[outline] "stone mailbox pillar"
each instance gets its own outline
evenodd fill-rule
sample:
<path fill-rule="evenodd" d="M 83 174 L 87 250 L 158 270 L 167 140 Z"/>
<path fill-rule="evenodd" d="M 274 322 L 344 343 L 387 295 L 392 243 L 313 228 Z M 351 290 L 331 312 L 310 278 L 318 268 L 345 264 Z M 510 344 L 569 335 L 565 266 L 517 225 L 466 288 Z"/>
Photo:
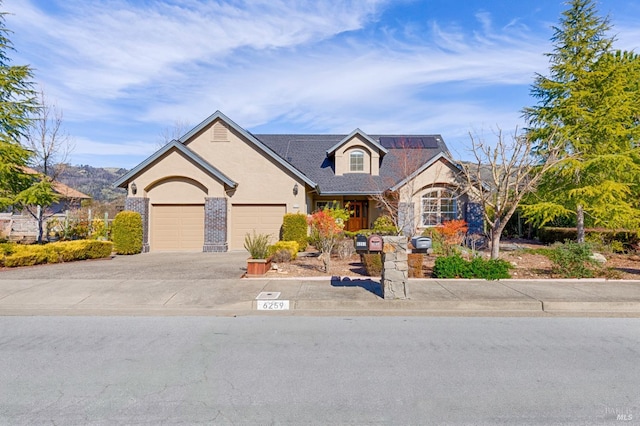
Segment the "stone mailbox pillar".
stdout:
<path fill-rule="evenodd" d="M 408 268 L 407 241 L 406 237 L 402 236 L 385 236 L 382 253 L 382 261 L 383 265 L 381 281 L 383 297 L 385 299 L 407 299 L 406 286 L 408 278 Z"/>

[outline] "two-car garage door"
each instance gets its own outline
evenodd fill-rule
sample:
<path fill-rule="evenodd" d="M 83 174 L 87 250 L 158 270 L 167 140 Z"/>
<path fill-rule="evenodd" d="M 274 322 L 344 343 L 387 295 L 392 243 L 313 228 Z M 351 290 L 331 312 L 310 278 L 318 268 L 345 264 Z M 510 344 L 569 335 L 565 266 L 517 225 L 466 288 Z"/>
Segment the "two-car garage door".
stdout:
<path fill-rule="evenodd" d="M 245 236 L 247 233 L 252 234 L 254 230 L 258 233 L 266 234 L 270 234 L 272 243 L 278 241 L 280 231 L 283 221 L 283 217 L 286 212 L 286 205 L 244 204 L 233 204 L 231 210 L 231 227 L 230 250 L 236 250 L 243 249 Z"/>
<path fill-rule="evenodd" d="M 150 247 L 152 251 L 202 251 L 204 243 L 204 205 L 171 204 L 152 205 L 150 229 Z M 278 240 L 280 229 L 286 209 L 286 205 L 240 204 L 233 204 L 230 212 L 231 232 L 229 240 L 229 250 L 242 250 L 244 246 L 244 238 L 247 233 L 251 234 L 254 230 L 258 233 L 271 234 L 273 243 Z"/>

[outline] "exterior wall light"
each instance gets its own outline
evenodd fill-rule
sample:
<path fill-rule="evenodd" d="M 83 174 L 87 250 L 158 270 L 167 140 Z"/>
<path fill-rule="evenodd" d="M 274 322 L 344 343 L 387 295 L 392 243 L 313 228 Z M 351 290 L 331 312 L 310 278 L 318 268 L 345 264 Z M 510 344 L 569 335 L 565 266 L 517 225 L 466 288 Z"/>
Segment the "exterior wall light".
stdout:
<path fill-rule="evenodd" d="M 296 184 L 294 184 L 293 190 L 293 194 L 295 197 L 298 193 L 299 189 L 297 182 Z"/>
<path fill-rule="evenodd" d="M 132 183 L 130 187 L 131 189 L 132 194 L 135 195 L 137 194 L 137 187 L 135 183 L 136 182 Z"/>

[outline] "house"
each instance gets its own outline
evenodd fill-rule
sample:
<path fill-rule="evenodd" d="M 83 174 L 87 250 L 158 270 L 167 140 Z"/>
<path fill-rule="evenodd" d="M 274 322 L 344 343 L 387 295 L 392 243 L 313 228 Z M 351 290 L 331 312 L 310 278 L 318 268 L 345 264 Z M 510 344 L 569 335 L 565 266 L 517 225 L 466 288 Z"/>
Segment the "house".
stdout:
<path fill-rule="evenodd" d="M 343 135 L 252 134 L 218 111 L 177 140 L 170 142 L 116 181 L 115 185 L 129 190 L 124 209 L 139 212 L 144 220 L 143 251 L 193 250 L 211 252 L 243 249 L 245 234 L 249 232 L 269 233 L 277 238 L 284 213 L 310 213 L 330 203 L 348 204 L 352 215 L 345 228 L 354 231 L 370 227 L 382 212 L 372 197 L 389 189 L 398 192 L 411 212 L 403 220 L 413 223 L 414 232 L 450 219 L 473 219 L 475 209 L 456 190 L 455 182 L 459 171 L 440 135 L 370 135 L 359 129 Z"/>
<path fill-rule="evenodd" d="M 60 214 L 65 212 L 68 210 L 77 209 L 81 207 L 82 201 L 91 199 L 92 197 L 81 192 L 57 180 L 53 180 L 51 183 L 52 188 L 58 197 L 58 201 L 47 207 L 47 214 Z M 25 172 L 32 175 L 37 175 L 38 171 L 28 167 L 23 167 Z"/>
<path fill-rule="evenodd" d="M 36 241 L 38 234 L 38 222 L 33 215 L 24 210 L 22 211 L 9 211 L 0 213 L 0 237 L 6 237 L 14 241 Z M 58 200 L 46 208 L 45 213 L 46 218 L 54 217 L 64 217 L 69 210 L 80 208 L 83 200 L 91 199 L 91 197 L 61 182 L 55 180 L 51 183 L 53 191 L 58 195 Z M 23 167 L 24 171 L 29 174 L 38 175 L 37 171 L 28 167 Z"/>

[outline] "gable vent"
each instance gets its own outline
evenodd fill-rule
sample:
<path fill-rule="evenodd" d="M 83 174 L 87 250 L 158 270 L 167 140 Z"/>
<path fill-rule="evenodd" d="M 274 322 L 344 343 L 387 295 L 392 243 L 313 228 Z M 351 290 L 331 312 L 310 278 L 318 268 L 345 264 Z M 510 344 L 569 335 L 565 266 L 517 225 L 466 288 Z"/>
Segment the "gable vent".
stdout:
<path fill-rule="evenodd" d="M 228 128 L 227 124 L 221 121 L 218 121 L 213 124 L 212 129 L 212 142 L 229 142 L 228 132 Z"/>

